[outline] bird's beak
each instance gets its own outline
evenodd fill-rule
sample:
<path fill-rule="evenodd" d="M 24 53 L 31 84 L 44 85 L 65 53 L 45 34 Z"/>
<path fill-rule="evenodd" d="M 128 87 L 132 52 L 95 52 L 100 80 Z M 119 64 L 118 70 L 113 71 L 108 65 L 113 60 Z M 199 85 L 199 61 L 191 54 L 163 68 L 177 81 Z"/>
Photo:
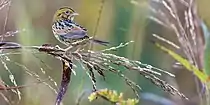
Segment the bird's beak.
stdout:
<path fill-rule="evenodd" d="M 75 16 L 80 15 L 78 13 L 74 13 L 71 15 Z"/>

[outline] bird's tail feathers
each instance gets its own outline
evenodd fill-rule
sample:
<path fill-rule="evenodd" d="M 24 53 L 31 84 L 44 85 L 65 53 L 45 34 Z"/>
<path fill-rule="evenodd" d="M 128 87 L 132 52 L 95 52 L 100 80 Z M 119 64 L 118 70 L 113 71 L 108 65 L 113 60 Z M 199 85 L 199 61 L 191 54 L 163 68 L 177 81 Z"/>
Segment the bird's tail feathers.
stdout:
<path fill-rule="evenodd" d="M 109 42 L 96 39 L 91 40 L 95 43 L 102 44 L 100 45 L 108 46 L 110 43 Z"/>

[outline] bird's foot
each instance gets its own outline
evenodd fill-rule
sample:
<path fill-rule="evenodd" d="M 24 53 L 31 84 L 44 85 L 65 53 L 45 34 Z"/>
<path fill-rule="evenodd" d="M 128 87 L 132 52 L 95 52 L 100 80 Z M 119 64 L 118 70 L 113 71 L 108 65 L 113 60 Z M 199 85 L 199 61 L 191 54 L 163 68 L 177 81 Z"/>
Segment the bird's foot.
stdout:
<path fill-rule="evenodd" d="M 58 49 L 63 49 L 58 45 L 56 45 L 55 48 Z"/>

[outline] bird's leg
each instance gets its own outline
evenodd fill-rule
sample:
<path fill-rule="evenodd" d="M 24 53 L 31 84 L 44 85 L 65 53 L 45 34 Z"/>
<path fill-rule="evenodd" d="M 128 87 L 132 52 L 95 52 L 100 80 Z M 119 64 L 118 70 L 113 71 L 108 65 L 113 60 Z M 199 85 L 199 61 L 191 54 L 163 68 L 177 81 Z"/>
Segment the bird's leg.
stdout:
<path fill-rule="evenodd" d="M 77 53 L 83 49 L 85 48 L 83 47 L 85 47 L 89 44 L 87 43 L 83 44 L 85 45 L 81 45 L 74 51 Z"/>
<path fill-rule="evenodd" d="M 65 54 L 68 55 L 72 53 L 70 52 L 76 52 L 76 53 L 80 51 L 82 48 L 83 50 L 85 46 L 90 42 L 89 39 L 85 39 L 85 40 L 78 41 L 74 43 L 70 44 L 70 46 L 69 47 L 65 49 Z"/>
<path fill-rule="evenodd" d="M 63 55 L 71 55 L 71 53 L 73 50 L 73 46 L 70 45 L 70 46 L 65 49 L 65 54 Z"/>

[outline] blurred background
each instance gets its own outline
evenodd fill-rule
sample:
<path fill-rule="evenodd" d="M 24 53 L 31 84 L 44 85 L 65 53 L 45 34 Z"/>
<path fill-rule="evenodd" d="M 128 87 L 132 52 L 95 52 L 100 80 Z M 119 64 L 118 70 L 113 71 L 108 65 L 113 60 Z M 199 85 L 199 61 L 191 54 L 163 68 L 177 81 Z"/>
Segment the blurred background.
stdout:
<path fill-rule="evenodd" d="M 123 42 L 127 42 L 133 40 L 135 42 L 112 53 L 155 66 L 156 67 L 166 70 L 175 74 L 177 78 L 172 78 L 168 76 L 162 76 L 161 78 L 167 81 L 186 95 L 191 100 L 187 101 L 181 99 L 177 96 L 173 96 L 163 91 L 145 79 L 136 72 L 124 71 L 124 72 L 129 78 L 137 83 L 142 87 L 142 91 L 139 93 L 141 97 L 139 105 L 199 105 L 199 101 L 194 79 L 193 78 L 192 73 L 184 69 L 174 69 L 173 66 L 175 62 L 171 57 L 157 48 L 150 42 L 153 38 L 152 33 L 158 33 L 162 35 L 172 34 L 160 26 L 147 19 L 150 14 L 148 7 L 150 4 L 149 0 L 107 0 L 102 4 L 102 0 L 0 0 L 0 34 L 3 35 L 8 32 L 18 30 L 19 32 L 13 36 L 1 38 L 4 41 L 12 41 L 20 43 L 24 45 L 40 45 L 48 43 L 65 47 L 65 46 L 55 39 L 51 30 L 52 20 L 54 13 L 57 9 L 63 6 L 68 6 L 74 8 L 80 15 L 75 18 L 75 21 L 88 29 L 88 35 L 92 37 L 97 26 L 97 28 L 95 36 L 96 38 L 109 41 L 112 46 L 116 46 Z M 9 75 L 13 74 L 17 85 L 32 84 L 39 78 L 42 79 L 50 78 L 54 79 L 45 81 L 52 87 L 42 83 L 30 86 L 26 88 L 20 89 L 21 93 L 21 101 L 17 104 L 18 96 L 15 92 L 7 91 L 1 91 L 0 104 L 2 105 L 52 105 L 55 103 L 56 95 L 54 91 L 58 89 L 61 78 L 61 62 L 57 59 L 48 55 L 40 53 L 32 54 L 31 51 L 25 50 L 20 50 L 21 54 L 14 54 L 8 55 L 10 61 L 1 55 L 0 72 L 1 81 L 3 81 L 10 86 L 14 86 Z M 63 100 L 63 105 L 75 105 L 77 100 L 83 92 L 88 92 L 82 98 L 80 105 L 110 105 L 110 103 L 104 100 L 100 99 L 90 103 L 87 97 L 92 88 L 92 83 L 82 68 L 76 70 L 77 74 L 76 76 L 72 75 L 72 80 L 68 90 Z M 106 88 L 124 93 L 126 98 L 135 98 L 135 96 L 130 88 L 117 76 L 111 73 L 107 74 L 107 78 L 105 82 L 102 78 L 97 76 L 97 84 L 98 88 Z M 210 0 L 197 0 L 199 15 L 205 21 L 207 25 L 210 24 Z M 99 11 L 101 4 L 103 7 L 98 27 L 96 24 L 100 14 Z M 107 47 L 94 45 L 93 50 L 100 50 Z M 33 72 L 39 76 L 30 76 L 27 72 L 28 70 Z M 175 35 L 169 35 L 170 39 L 177 40 Z M 5 99 L 2 94 L 7 97 L 10 104 Z M 118 68 L 123 71 L 123 68 Z M 9 51 L 4 51 L 5 53 Z"/>

